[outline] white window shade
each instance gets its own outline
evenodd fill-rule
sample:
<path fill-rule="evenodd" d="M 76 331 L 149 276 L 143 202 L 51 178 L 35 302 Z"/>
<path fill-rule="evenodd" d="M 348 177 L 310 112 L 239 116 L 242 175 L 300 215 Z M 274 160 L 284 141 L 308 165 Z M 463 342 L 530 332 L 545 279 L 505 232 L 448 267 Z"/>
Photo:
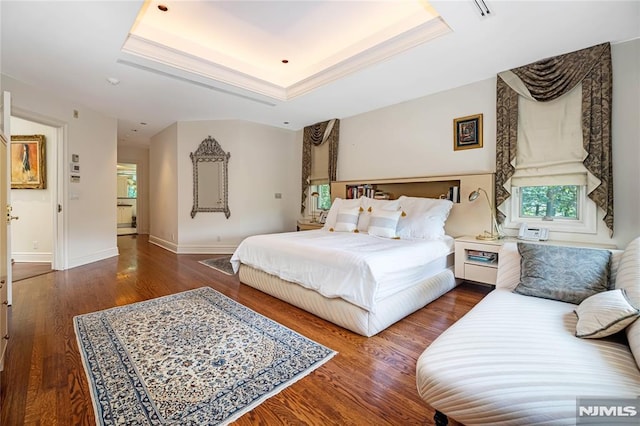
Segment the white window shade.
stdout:
<path fill-rule="evenodd" d="M 325 142 L 317 146 L 312 146 L 311 155 L 311 171 L 309 179 L 312 184 L 323 183 L 329 181 L 329 143 Z"/>
<path fill-rule="evenodd" d="M 588 185 L 587 171 L 582 162 L 587 154 L 583 147 L 582 138 L 582 87 L 579 83 L 574 89 L 558 99 L 546 102 L 538 102 L 519 95 L 518 106 L 518 136 L 515 172 L 511 179 L 511 186 L 565 185 Z"/>

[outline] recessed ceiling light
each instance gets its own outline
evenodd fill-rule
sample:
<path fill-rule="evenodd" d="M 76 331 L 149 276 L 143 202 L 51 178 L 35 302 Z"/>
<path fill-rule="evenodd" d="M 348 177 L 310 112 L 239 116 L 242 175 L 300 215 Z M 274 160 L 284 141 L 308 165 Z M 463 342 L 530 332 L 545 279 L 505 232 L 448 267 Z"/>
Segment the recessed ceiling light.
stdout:
<path fill-rule="evenodd" d="M 163 12 L 167 12 L 168 11 L 168 7 L 165 5 L 161 4 L 157 6 L 159 10 Z"/>
<path fill-rule="evenodd" d="M 114 77 L 109 77 L 106 79 L 108 83 L 115 86 L 119 84 L 120 82 L 120 80 Z"/>

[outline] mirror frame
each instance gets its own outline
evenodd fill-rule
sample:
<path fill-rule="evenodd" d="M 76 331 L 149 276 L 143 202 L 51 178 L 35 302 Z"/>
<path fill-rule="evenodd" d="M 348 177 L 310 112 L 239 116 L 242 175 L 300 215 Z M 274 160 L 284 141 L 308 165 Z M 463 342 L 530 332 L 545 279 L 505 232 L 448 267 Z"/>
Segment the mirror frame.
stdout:
<path fill-rule="evenodd" d="M 215 139 L 209 136 L 202 141 L 195 152 L 189 153 L 193 164 L 193 206 L 191 212 L 191 218 L 194 218 L 197 212 L 223 212 L 228 220 L 230 216 L 230 211 L 228 205 L 228 162 L 230 158 L 230 153 L 223 150 Z M 198 169 L 201 164 L 220 162 L 222 163 L 222 182 L 217 182 L 222 198 L 215 206 L 207 206 L 200 205 L 199 200 L 200 199 L 198 191 L 199 186 L 198 175 Z"/>

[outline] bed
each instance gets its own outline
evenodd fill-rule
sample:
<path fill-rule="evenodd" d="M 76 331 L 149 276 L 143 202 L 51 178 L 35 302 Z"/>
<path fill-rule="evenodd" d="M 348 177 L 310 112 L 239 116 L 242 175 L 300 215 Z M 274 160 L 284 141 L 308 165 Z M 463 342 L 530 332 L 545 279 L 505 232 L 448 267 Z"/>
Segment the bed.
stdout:
<path fill-rule="evenodd" d="M 413 197 L 401 197 L 397 200 L 379 200 L 363 197 L 356 200 L 335 199 L 328 214 L 326 224 L 319 230 L 250 236 L 242 241 L 232 256 L 231 263 L 241 282 L 294 305 L 363 336 L 372 336 L 454 288 L 456 284 L 453 272 L 454 239 L 444 234 L 444 225 L 452 205 L 451 201 Z"/>

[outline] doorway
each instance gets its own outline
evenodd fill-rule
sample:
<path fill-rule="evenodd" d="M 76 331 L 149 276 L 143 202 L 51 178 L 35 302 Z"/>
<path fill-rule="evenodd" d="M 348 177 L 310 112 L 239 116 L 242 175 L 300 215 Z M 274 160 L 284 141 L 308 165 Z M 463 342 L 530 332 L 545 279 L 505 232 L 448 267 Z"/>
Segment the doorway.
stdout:
<path fill-rule="evenodd" d="M 13 282 L 52 271 L 56 247 L 55 209 L 57 196 L 57 159 L 59 128 L 21 118 L 11 116 L 11 135 L 44 135 L 44 146 L 45 184 L 43 189 L 10 189 L 10 197 L 13 216 L 20 218 L 12 222 L 10 229 L 11 235 L 11 253 Z M 19 160 L 11 157 L 12 163 Z"/>
<path fill-rule="evenodd" d="M 138 213 L 137 198 L 137 165 L 129 163 L 117 163 L 117 235 L 132 235 L 137 234 L 137 217 Z"/>

